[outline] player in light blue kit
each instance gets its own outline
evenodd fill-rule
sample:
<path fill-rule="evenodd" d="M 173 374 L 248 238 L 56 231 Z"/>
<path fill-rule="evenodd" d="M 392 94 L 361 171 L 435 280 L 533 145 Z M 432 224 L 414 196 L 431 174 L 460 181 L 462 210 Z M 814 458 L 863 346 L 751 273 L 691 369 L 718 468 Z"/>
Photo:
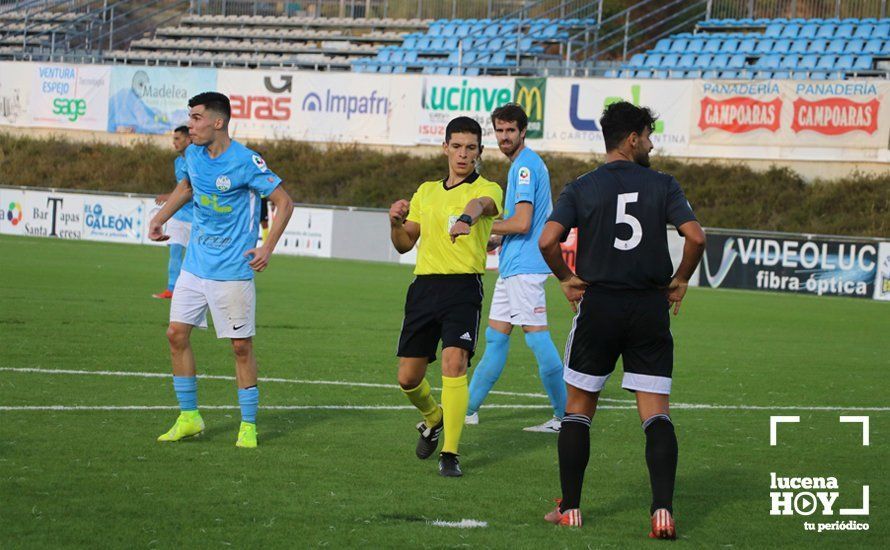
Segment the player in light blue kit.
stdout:
<path fill-rule="evenodd" d="M 542 159 L 524 144 L 528 120 L 527 115 L 518 104 L 509 103 L 496 109 L 491 117 L 500 150 L 512 161 L 504 203 L 504 219 L 494 222 L 492 233 L 503 237 L 499 263 L 499 274 L 492 299 L 484 355 L 476 368 L 469 387 L 470 396 L 466 424 L 477 424 L 479 408 L 504 369 L 508 352 L 510 336 L 514 325 L 521 326 L 525 334 L 525 341 L 538 362 L 539 374 L 553 408 L 553 418 L 540 425 L 525 428 L 526 431 L 558 433 L 565 408 L 566 396 L 562 362 L 548 330 L 544 284 L 551 272 L 538 247 L 538 240 L 552 209 L 549 173 Z"/>
<path fill-rule="evenodd" d="M 269 170 L 261 156 L 228 137 L 228 128 L 231 112 L 229 99 L 221 93 L 206 92 L 189 99 L 189 132 L 192 142 L 185 152 L 187 177 L 179 183 L 164 206 L 150 222 L 149 237 L 159 242 L 169 238 L 163 231 L 163 224 L 181 207 L 191 200 L 194 211 L 190 241 L 181 273 L 173 293 L 167 335 L 170 345 L 173 368 L 173 384 L 182 412 L 171 429 L 159 437 L 158 441 L 174 441 L 199 434 L 205 426 L 198 410 L 195 360 L 189 341 L 193 326 L 206 327 L 206 314 L 209 308 L 218 338 L 230 338 L 235 356 L 236 376 L 242 419 L 236 446 L 251 449 L 257 445 L 256 416 L 258 406 L 257 367 L 252 345 L 255 328 L 255 298 L 254 273 L 265 269 L 293 211 L 293 205 L 278 176 Z M 260 196 L 267 196 L 276 209 L 276 221 L 262 246 L 257 247 Z"/>
<path fill-rule="evenodd" d="M 169 249 L 168 272 L 168 286 L 162 293 L 153 294 L 153 298 L 166 299 L 172 299 L 173 291 L 180 272 L 190 233 L 192 218 L 192 206 L 188 204 L 178 210 L 166 224 L 165 231 L 170 237 L 167 242 Z M 186 164 L 184 155 L 185 149 L 191 144 L 188 127 L 183 125 L 176 128 L 173 132 L 173 146 L 178 154 L 174 162 L 174 171 L 177 184 L 187 177 Z M 156 204 L 161 205 L 169 199 L 170 194 L 161 194 L 156 199 Z"/>

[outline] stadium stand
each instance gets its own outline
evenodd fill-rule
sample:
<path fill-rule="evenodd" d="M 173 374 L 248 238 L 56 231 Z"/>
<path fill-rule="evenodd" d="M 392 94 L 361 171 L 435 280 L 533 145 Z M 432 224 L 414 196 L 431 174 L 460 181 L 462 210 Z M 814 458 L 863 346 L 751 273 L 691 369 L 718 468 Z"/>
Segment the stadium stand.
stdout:
<path fill-rule="evenodd" d="M 743 19 L 710 19 L 698 23 L 694 33 L 678 33 L 658 41 L 652 49 L 635 55 L 618 69 L 607 72 L 607 76 L 627 78 L 686 78 L 840 80 L 855 77 L 887 77 L 890 70 L 890 18 L 804 19 L 803 18 Z"/>

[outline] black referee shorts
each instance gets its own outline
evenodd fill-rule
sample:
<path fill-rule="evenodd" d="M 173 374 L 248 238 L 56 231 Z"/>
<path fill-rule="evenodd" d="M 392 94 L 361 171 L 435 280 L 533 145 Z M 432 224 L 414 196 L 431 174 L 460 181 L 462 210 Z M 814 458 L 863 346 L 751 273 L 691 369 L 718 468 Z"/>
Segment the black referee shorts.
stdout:
<path fill-rule="evenodd" d="M 570 385 L 591 392 L 601 391 L 614 369 L 619 356 L 623 358 L 624 373 L 622 388 L 629 390 L 670 395 L 673 363 L 673 339 L 670 331 L 669 302 L 661 290 L 610 290 L 590 286 L 585 292 L 566 344 L 564 380 Z"/>
<path fill-rule="evenodd" d="M 483 297 L 482 276 L 474 273 L 454 275 L 418 275 L 408 289 L 405 306 L 405 314 L 397 351 L 397 357 L 427 357 L 430 363 L 436 361 L 436 352 L 440 339 L 443 347 L 456 347 L 468 350 L 471 359 L 474 353 L 478 336 Z"/>

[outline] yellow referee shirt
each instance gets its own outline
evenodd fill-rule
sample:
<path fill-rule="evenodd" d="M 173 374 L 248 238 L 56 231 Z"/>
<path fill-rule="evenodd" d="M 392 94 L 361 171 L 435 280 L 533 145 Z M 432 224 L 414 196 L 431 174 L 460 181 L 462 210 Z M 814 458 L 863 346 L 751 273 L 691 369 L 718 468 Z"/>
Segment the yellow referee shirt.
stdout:
<path fill-rule="evenodd" d="M 412 197 L 407 220 L 420 224 L 421 230 L 415 270 L 415 275 L 444 274 L 461 274 L 484 273 L 486 261 L 487 244 L 495 216 L 481 216 L 471 228 L 470 234 L 461 236 L 452 244 L 449 230 L 464 211 L 468 202 L 476 198 L 489 197 L 495 202 L 499 216 L 502 210 L 503 192 L 498 184 L 485 179 L 474 172 L 459 184 L 449 189 L 445 187 L 445 180 L 428 181 L 422 184 Z"/>

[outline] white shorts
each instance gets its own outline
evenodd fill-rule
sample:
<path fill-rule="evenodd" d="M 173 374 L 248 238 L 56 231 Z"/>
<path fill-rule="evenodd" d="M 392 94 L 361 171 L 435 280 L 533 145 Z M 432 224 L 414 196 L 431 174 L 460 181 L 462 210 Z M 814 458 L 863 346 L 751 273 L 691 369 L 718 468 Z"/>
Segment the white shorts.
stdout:
<path fill-rule="evenodd" d="M 256 299 L 254 280 L 218 281 L 200 278 L 183 269 L 176 283 L 170 307 L 170 321 L 207 328 L 206 312 L 209 308 L 218 338 L 247 338 L 255 335 L 255 307 Z"/>
<path fill-rule="evenodd" d="M 171 218 L 167 222 L 165 228 L 165 232 L 170 238 L 166 244 L 177 244 L 188 247 L 188 245 L 191 227 L 190 223 Z"/>
<path fill-rule="evenodd" d="M 519 274 L 505 278 L 498 278 L 494 291 L 490 310 L 489 319 L 524 326 L 547 326 L 546 303 L 544 285 L 549 275 L 545 274 Z"/>

